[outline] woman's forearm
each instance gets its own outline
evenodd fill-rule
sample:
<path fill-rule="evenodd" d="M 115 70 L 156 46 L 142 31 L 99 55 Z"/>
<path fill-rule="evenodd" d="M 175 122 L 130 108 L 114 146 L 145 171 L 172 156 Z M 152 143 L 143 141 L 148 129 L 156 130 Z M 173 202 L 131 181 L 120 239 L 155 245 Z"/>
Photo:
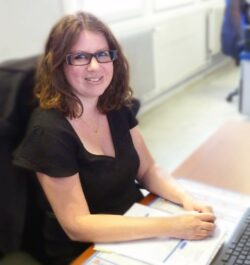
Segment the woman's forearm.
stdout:
<path fill-rule="evenodd" d="M 201 239 L 210 235 L 214 229 L 214 218 L 213 214 L 207 213 L 200 213 L 190 212 L 182 215 L 176 215 L 164 217 L 133 217 L 114 215 L 85 215 L 76 217 L 72 222 L 71 231 L 65 229 L 65 231 L 72 240 L 86 242 L 118 242 L 152 238 L 157 237 L 169 237 L 189 239 Z"/>
<path fill-rule="evenodd" d="M 149 238 L 161 236 L 168 233 L 166 227 L 169 226 L 167 223 L 171 223 L 171 220 L 166 221 L 166 218 L 127 217 L 127 216 L 101 214 L 93 215 L 77 216 L 74 222 L 72 219 L 72 225 L 70 231 L 66 228 L 66 232 L 72 240 L 88 242 L 114 242 Z"/>
<path fill-rule="evenodd" d="M 190 196 L 178 183 L 172 176 L 168 174 L 160 167 L 155 164 L 148 169 L 148 170 L 139 180 L 145 188 L 146 188 L 151 192 L 163 198 L 182 205 L 184 200 L 188 197 L 190 197 Z"/>

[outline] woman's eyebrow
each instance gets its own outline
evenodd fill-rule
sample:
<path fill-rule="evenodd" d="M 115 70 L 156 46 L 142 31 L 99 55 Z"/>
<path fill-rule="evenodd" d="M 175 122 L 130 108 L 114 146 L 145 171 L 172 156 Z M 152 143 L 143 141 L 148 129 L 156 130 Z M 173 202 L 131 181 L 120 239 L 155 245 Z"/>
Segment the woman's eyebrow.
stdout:
<path fill-rule="evenodd" d="M 107 47 L 98 49 L 94 52 L 90 52 L 82 50 L 78 50 L 72 51 L 74 50 L 69 51 L 69 53 L 85 53 L 90 54 L 99 52 L 104 51 L 106 51 L 110 49 Z"/>

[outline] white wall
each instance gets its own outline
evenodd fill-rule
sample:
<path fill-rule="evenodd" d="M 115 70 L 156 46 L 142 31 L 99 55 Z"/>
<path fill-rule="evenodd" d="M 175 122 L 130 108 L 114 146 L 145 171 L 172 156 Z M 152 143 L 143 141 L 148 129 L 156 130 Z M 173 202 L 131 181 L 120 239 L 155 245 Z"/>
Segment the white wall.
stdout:
<path fill-rule="evenodd" d="M 49 31 L 56 20 L 64 14 L 77 10 L 81 7 L 86 8 L 85 6 L 94 0 L 0 0 L 0 53 L 0 62 L 4 60 L 36 54 L 42 51 L 44 43 Z M 133 12 L 129 6 L 129 12 L 123 12 L 118 15 L 116 11 L 112 16 L 109 11 L 108 15 L 103 15 L 103 19 L 111 26 L 115 33 L 128 32 L 136 28 L 153 25 L 157 22 L 175 15 L 185 9 L 192 9 L 199 5 L 208 6 L 216 6 L 224 4 L 224 0 L 137 0 L 135 1 L 129 0 L 141 6 L 139 10 L 137 9 Z M 210 45 L 217 51 L 220 47 L 217 38 L 218 30 L 213 23 L 220 23 L 220 21 L 216 21 L 212 19 L 212 23 L 215 30 L 211 33 L 212 38 L 216 37 Z M 123 10 L 127 8 L 126 1 L 117 1 Z M 96 6 L 92 6 L 93 10 L 98 10 L 98 15 L 105 11 Z M 99 4 L 107 1 L 111 2 L 115 0 L 96 0 Z M 159 11 L 157 7 L 169 5 L 169 8 L 165 8 Z M 213 32 L 216 32 L 216 36 L 213 36 Z M 180 6 L 185 3 L 184 7 Z M 112 7 L 108 6 L 111 11 Z M 212 12 L 210 17 L 213 17 Z"/>
<path fill-rule="evenodd" d="M 27 56 L 34 55 L 41 52 L 43 49 L 46 38 L 51 27 L 58 18 L 62 16 L 63 12 L 63 9 L 61 0 L 0 0 L 0 62 L 5 60 Z"/>
<path fill-rule="evenodd" d="M 161 97 L 166 92 L 195 74 L 205 70 L 211 62 L 213 57 L 220 53 L 220 32 L 225 0 L 129 0 L 125 1 L 109 0 L 0 0 L 0 30 L 1 34 L 0 51 L 0 61 L 37 54 L 42 52 L 46 38 L 52 26 L 58 18 L 67 13 L 82 9 L 92 12 L 103 19 L 111 28 L 121 43 L 130 63 L 131 69 L 131 84 L 136 96 L 146 103 L 157 97 Z M 133 3 L 138 5 L 133 11 Z M 115 3 L 119 3 L 118 7 L 114 7 Z"/>

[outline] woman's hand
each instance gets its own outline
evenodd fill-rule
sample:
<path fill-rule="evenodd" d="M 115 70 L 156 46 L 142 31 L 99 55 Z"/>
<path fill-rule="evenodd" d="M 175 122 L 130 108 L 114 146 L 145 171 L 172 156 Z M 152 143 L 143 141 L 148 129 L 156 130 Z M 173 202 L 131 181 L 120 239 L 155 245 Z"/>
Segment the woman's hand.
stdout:
<path fill-rule="evenodd" d="M 200 213 L 213 213 L 213 211 L 212 207 L 209 206 L 202 203 L 196 201 L 196 200 L 189 196 L 187 196 L 183 198 L 182 204 L 184 209 L 190 211 L 196 211 Z"/>
<path fill-rule="evenodd" d="M 211 235 L 212 235 L 213 232 L 215 228 L 214 220 L 215 222 L 215 216 L 211 213 L 200 213 L 192 211 L 193 212 L 188 212 L 184 214 L 172 216 L 170 218 L 174 225 L 170 225 L 171 229 L 170 228 L 170 233 L 171 237 L 190 240 L 198 240 L 203 239 Z"/>

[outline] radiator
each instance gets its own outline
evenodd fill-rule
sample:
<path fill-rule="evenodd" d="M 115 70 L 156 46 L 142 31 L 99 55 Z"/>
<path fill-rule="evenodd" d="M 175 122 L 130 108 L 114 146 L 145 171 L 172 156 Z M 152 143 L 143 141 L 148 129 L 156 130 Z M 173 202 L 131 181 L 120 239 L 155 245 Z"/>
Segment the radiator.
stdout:
<path fill-rule="evenodd" d="M 156 88 L 161 91 L 178 83 L 189 76 L 193 74 L 206 64 L 206 39 L 205 37 L 206 27 L 204 10 L 197 10 L 199 11 L 193 12 L 169 19 L 155 28 L 153 39 L 154 49 Z"/>
<path fill-rule="evenodd" d="M 118 38 L 121 43 L 130 64 L 131 74 L 131 85 L 137 97 L 146 101 L 158 95 L 184 80 L 188 77 L 201 69 L 206 63 L 207 52 L 206 45 L 206 27 L 205 10 L 199 8 L 199 10 L 173 17 L 156 24 L 151 28 L 136 31 L 118 36 Z"/>
<path fill-rule="evenodd" d="M 136 32 L 131 33 L 124 36 L 118 37 L 122 45 L 125 54 L 129 62 L 130 68 L 130 84 L 134 92 L 136 97 L 143 99 L 148 95 L 152 93 L 155 87 L 154 59 L 154 52 L 152 40 L 152 29 L 144 29 Z"/>
<path fill-rule="evenodd" d="M 208 12 L 208 46 L 210 54 L 213 55 L 218 54 L 221 50 L 221 31 L 222 23 L 224 15 L 224 5 L 220 5 L 216 6 Z"/>

